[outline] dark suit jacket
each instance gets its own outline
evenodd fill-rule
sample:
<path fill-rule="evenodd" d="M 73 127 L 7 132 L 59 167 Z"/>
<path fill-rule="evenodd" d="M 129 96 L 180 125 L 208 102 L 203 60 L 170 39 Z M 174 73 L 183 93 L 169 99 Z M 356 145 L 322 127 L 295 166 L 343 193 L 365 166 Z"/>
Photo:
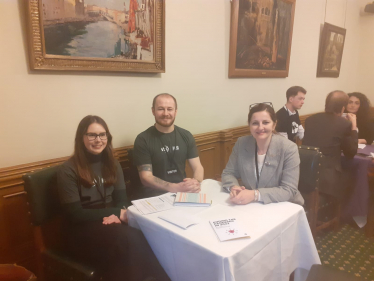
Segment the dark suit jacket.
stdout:
<path fill-rule="evenodd" d="M 321 164 L 319 184 L 319 187 L 321 191 L 334 196 L 339 197 L 343 195 L 345 187 L 345 182 L 341 164 L 341 151 L 343 151 L 344 155 L 349 158 L 353 158 L 357 152 L 358 144 L 358 136 L 357 131 L 351 129 L 351 123 L 346 119 L 331 113 L 318 113 L 306 119 L 305 124 L 305 133 L 303 141 L 303 145 L 318 147 L 324 156 L 325 156 Z"/>

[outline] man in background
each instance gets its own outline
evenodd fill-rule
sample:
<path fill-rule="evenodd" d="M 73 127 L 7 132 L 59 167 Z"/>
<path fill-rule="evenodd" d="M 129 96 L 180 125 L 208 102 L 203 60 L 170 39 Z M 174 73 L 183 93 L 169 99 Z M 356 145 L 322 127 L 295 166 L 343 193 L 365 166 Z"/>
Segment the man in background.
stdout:
<path fill-rule="evenodd" d="M 348 113 L 346 117 L 341 117 L 348 103 L 348 95 L 341 91 L 334 91 L 328 94 L 325 104 L 325 112 L 316 114 L 306 119 L 305 124 L 305 136 L 303 140 L 303 145 L 318 147 L 324 156 L 321 163 L 319 184 L 321 191 L 336 197 L 341 198 L 344 193 L 347 180 L 346 175 L 342 172 L 341 157 L 341 150 L 347 158 L 353 158 L 357 151 L 358 145 L 358 133 L 356 119 L 356 115 Z"/>
<path fill-rule="evenodd" d="M 290 140 L 296 143 L 296 137 L 302 140 L 304 136 L 304 129 L 300 121 L 299 115 L 297 110 L 300 110 L 304 103 L 305 99 L 306 91 L 303 87 L 297 86 L 293 86 L 287 90 L 286 94 L 287 102 L 281 109 L 276 112 L 277 120 L 276 131 Z"/>
<path fill-rule="evenodd" d="M 171 94 L 159 94 L 154 98 L 152 106 L 152 113 L 155 118 L 155 124 L 137 136 L 134 145 L 134 161 L 137 166 L 142 185 L 139 198 L 155 196 L 168 192 L 200 192 L 200 183 L 203 179 L 204 175 L 204 170 L 200 162 L 195 141 L 191 133 L 186 130 L 174 125 L 175 118 L 177 114 L 177 101 Z M 193 178 L 186 178 L 185 166 L 187 160 L 192 169 L 193 173 Z"/>

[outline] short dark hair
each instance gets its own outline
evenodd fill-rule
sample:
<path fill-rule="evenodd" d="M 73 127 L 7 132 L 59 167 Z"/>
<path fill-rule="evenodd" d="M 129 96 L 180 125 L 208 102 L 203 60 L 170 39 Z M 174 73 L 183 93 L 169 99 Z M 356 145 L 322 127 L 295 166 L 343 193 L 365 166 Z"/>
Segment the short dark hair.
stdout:
<path fill-rule="evenodd" d="M 153 100 L 152 106 L 153 110 L 155 107 L 156 101 L 158 97 L 163 96 L 167 96 L 173 98 L 173 99 L 175 103 L 175 109 L 177 109 L 177 103 L 176 99 L 173 95 L 166 93 L 162 93 L 157 95 L 156 95 Z"/>
<path fill-rule="evenodd" d="M 297 95 L 299 91 L 300 92 L 301 92 L 305 94 L 308 92 L 302 87 L 300 86 L 292 86 L 294 87 L 290 87 L 286 92 L 286 96 L 287 100 L 288 103 L 290 97 L 293 97 Z"/>
<path fill-rule="evenodd" d="M 91 124 L 96 123 L 102 125 L 106 132 L 107 136 L 107 144 L 105 148 L 102 152 L 102 159 L 103 163 L 102 170 L 102 176 L 105 181 L 105 186 L 110 186 L 114 184 L 117 180 L 115 159 L 114 157 L 112 145 L 112 136 L 106 123 L 101 117 L 93 115 L 88 115 L 81 120 L 76 131 L 74 152 L 73 157 L 73 161 L 78 171 L 79 176 L 82 183 L 85 187 L 91 187 L 93 184 L 94 174 L 89 165 L 88 157 L 89 153 L 86 148 L 83 139 L 87 132 L 88 128 Z"/>
<path fill-rule="evenodd" d="M 338 114 L 341 113 L 343 107 L 347 107 L 348 102 L 349 98 L 347 94 L 344 92 L 340 90 L 336 90 L 329 93 L 326 98 L 325 105 L 325 112 L 328 113 L 334 113 Z"/>
<path fill-rule="evenodd" d="M 248 123 L 250 123 L 250 121 L 254 113 L 265 111 L 267 111 L 269 114 L 273 122 L 276 123 L 277 121 L 276 115 L 274 110 L 273 107 L 267 104 L 263 103 L 259 103 L 251 108 L 248 115 Z"/>

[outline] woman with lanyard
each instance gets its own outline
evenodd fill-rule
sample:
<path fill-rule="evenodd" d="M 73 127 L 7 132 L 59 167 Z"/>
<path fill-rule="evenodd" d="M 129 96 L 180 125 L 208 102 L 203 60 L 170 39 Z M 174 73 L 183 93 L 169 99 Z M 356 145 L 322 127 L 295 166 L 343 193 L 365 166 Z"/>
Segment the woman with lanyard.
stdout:
<path fill-rule="evenodd" d="M 107 125 L 103 119 L 97 116 L 89 115 L 82 119 L 78 126 L 75 139 L 75 147 L 73 156 L 67 161 L 61 165 L 57 175 L 59 197 L 67 222 L 66 249 L 70 255 L 95 267 L 106 281 L 129 280 L 139 281 L 144 280 L 170 280 L 160 265 L 143 235 L 142 232 L 127 225 L 127 201 L 125 184 L 122 169 L 119 162 L 113 157 L 112 138 Z"/>
<path fill-rule="evenodd" d="M 297 145 L 285 138 L 275 133 L 276 117 L 274 110 L 271 103 L 259 103 L 250 106 L 250 111 L 248 115 L 248 122 L 251 135 L 238 138 L 231 155 L 222 175 L 222 182 L 224 190 L 230 193 L 230 199 L 232 203 L 242 205 L 257 201 L 265 203 L 288 201 L 302 205 L 304 201 L 298 190 L 299 172 L 299 168 L 300 160 Z M 241 179 L 243 186 L 239 184 L 238 179 Z"/>

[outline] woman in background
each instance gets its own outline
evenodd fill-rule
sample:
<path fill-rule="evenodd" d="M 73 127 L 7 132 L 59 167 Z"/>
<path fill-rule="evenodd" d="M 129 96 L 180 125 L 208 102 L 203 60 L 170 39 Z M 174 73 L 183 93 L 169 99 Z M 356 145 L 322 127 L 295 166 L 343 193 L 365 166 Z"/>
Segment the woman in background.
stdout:
<path fill-rule="evenodd" d="M 62 164 L 58 172 L 58 190 L 61 204 L 69 224 L 67 232 L 67 249 L 69 253 L 79 260 L 82 260 L 98 269 L 104 280 L 112 281 L 127 280 L 169 280 L 156 258 L 141 231 L 128 226 L 126 206 L 128 205 L 125 184 L 122 169 L 119 163 L 113 156 L 112 143 L 112 136 L 105 121 L 101 117 L 89 115 L 81 120 L 76 133 L 74 154 L 69 160 Z M 148 279 L 152 276 L 158 279 Z"/>
<path fill-rule="evenodd" d="M 368 98 L 363 94 L 358 92 L 348 93 L 349 99 L 346 111 L 350 113 L 356 114 L 357 119 L 358 135 L 359 140 L 358 141 L 359 144 L 371 144 L 374 139 L 374 124 L 370 117 L 370 102 Z"/>
<path fill-rule="evenodd" d="M 300 160 L 297 145 L 286 138 L 274 133 L 276 122 L 276 116 L 273 107 L 264 103 L 260 103 L 250 107 L 250 111 L 248 115 L 248 122 L 251 135 L 238 138 L 231 154 L 227 165 L 222 174 L 222 182 L 224 190 L 230 193 L 231 202 L 235 204 L 246 204 L 257 201 L 265 203 L 288 201 L 302 205 L 304 201 L 298 190 L 299 172 L 299 168 Z M 239 185 L 238 179 L 241 179 L 244 185 Z"/>

